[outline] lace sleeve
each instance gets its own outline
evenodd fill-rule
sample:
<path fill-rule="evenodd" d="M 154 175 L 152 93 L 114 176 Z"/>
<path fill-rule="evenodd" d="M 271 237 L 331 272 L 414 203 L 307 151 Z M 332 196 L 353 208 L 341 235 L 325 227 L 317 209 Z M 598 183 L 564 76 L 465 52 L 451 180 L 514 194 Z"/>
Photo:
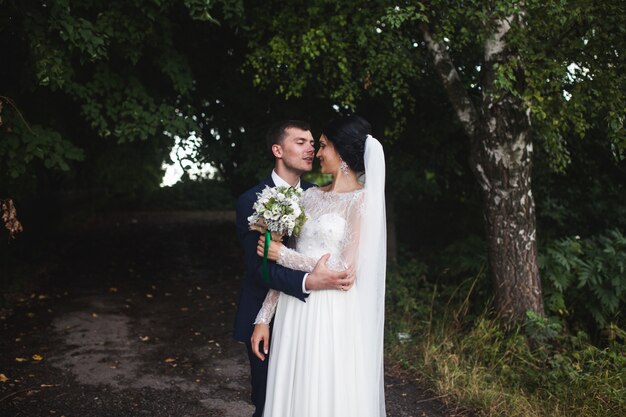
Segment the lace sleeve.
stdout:
<path fill-rule="evenodd" d="M 355 195 L 355 197 L 346 208 L 346 218 L 347 222 L 346 227 L 346 232 L 342 244 L 340 259 L 337 266 L 338 269 L 342 269 L 346 268 L 350 265 L 356 265 L 358 254 L 358 248 L 360 240 L 361 230 L 361 220 L 363 209 L 365 192 L 363 191 Z M 357 275 L 357 282 L 358 280 L 358 273 Z"/>
<path fill-rule="evenodd" d="M 254 324 L 269 324 L 274 316 L 280 293 L 280 292 L 276 290 L 270 289 L 267 294 L 261 308 L 258 313 L 254 322 Z"/>
<path fill-rule="evenodd" d="M 278 264 L 290 269 L 295 270 L 306 272 L 312 272 L 318 260 L 304 255 L 296 251 L 285 246 L 283 246 L 279 253 L 279 257 L 277 260 Z"/>

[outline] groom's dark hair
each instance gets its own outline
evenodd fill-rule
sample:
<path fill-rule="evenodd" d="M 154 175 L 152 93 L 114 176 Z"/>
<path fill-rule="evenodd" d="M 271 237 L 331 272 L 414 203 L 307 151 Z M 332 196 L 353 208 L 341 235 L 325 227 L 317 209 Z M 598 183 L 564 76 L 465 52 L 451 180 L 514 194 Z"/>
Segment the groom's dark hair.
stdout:
<path fill-rule="evenodd" d="M 282 145 L 285 138 L 285 134 L 287 129 L 292 128 L 297 128 L 306 131 L 311 131 L 309 123 L 301 120 L 284 120 L 275 123 L 270 127 L 267 133 L 266 137 L 268 149 L 273 158 L 272 147 L 275 144 Z"/>

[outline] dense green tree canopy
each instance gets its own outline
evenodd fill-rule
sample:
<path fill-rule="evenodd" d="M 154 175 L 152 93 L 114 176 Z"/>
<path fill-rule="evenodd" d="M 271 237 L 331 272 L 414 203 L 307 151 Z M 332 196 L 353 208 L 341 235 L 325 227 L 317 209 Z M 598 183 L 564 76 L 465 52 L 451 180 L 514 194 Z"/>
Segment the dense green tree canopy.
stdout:
<path fill-rule="evenodd" d="M 2 0 L 2 48 L 11 61 L 2 66 L 2 142 L 0 148 L 3 175 L 18 177 L 37 161 L 52 169 L 69 170 L 69 161 L 83 159 L 89 142 L 98 137 L 119 143 L 171 135 L 206 132 L 213 113 L 227 115 L 221 137 L 246 125 L 231 114 L 236 112 L 245 118 L 260 107 L 276 108 L 269 96 L 274 93 L 287 97 L 317 97 L 342 109 L 358 109 L 371 102 L 385 115 L 387 136 L 398 137 L 415 115 L 417 100 L 423 101 L 427 90 L 430 104 L 445 101 L 442 90 L 432 89 L 434 68 L 424 41 L 421 26 L 427 23 L 434 37 L 444 43 L 470 96 L 479 99 L 484 85 L 484 41 L 492 34 L 497 18 L 506 18 L 523 6 L 524 25 L 515 26 L 506 39 L 517 51 L 518 59 L 496 65 L 496 85 L 523 98 L 533 118 L 534 130 L 556 169 L 563 169 L 569 160 L 567 141 L 586 134 L 592 126 L 606 136 L 617 158 L 623 158 L 625 139 L 623 125 L 625 103 L 624 92 L 624 6 L 619 2 L 566 1 L 556 2 L 462 2 L 396 3 L 385 1 L 225 2 L 159 0 L 120 2 L 54 0 L 46 3 Z M 219 161 L 236 159 L 236 152 L 216 143 L 215 137 L 206 141 Z M 250 88 L 250 76 L 254 84 L 265 88 L 265 97 Z M 225 108 L 229 97 L 239 101 L 235 107 Z M 226 164 L 222 170 L 226 175 L 235 168 Z M 246 143 L 241 131 L 235 142 Z M 163 140 L 162 146 L 171 146 L 171 140 Z"/>
<path fill-rule="evenodd" d="M 12 58 L 2 66 L 2 115 L 3 119 L 0 155 L 2 174 L 17 177 L 26 173 L 35 161 L 41 160 L 46 168 L 69 170 L 69 161 L 83 159 L 91 141 L 102 140 L 120 144 L 175 135 L 187 136 L 192 131 L 199 131 L 195 105 L 195 80 L 192 68 L 193 57 L 184 54 L 179 45 L 184 42 L 184 28 L 198 22 L 211 28 L 217 26 L 212 9 L 218 9 L 225 22 L 234 20 L 241 12 L 241 4 L 237 2 L 177 1 L 84 1 L 54 0 L 49 2 L 27 1 L 1 1 L 0 6 L 3 10 L 0 26 L 4 54 Z M 160 146 L 167 148 L 167 141 Z"/>
<path fill-rule="evenodd" d="M 395 110 L 396 120 L 403 121 L 404 110 L 415 105 L 414 92 L 433 80 L 427 76 L 434 70 L 423 37 L 423 25 L 427 25 L 434 38 L 442 42 L 451 57 L 470 96 L 479 99 L 484 89 L 484 44 L 494 32 L 498 21 L 521 12 L 523 24 L 514 26 L 505 39 L 509 47 L 516 50 L 516 59 L 495 65 L 496 87 L 522 98 L 529 111 L 542 144 L 550 153 L 555 168 L 563 169 L 569 160 L 566 137 L 583 137 L 594 124 L 601 126 L 617 158 L 623 158 L 626 141 L 623 125 L 626 106 L 624 64 L 626 6 L 620 2 L 598 2 L 582 0 L 552 2 L 534 1 L 443 1 L 430 2 L 349 1 L 269 2 L 250 13 L 253 36 L 249 62 L 255 73 L 255 82 L 286 96 L 308 94 L 313 91 L 351 108 L 358 108 L 359 101 L 369 97 L 379 97 Z"/>

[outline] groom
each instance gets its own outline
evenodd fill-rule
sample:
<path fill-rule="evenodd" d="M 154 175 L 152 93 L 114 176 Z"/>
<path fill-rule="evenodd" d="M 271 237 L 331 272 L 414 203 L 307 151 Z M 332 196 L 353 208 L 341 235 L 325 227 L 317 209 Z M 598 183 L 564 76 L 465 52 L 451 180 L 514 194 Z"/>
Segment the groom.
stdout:
<path fill-rule="evenodd" d="M 275 160 L 275 165 L 271 175 L 241 195 L 236 203 L 236 222 L 237 234 L 244 251 L 246 271 L 242 281 L 239 302 L 234 329 L 234 338 L 246 344 L 251 369 L 252 401 L 256 408 L 253 417 L 261 417 L 265 401 L 268 360 L 262 361 L 252 353 L 251 338 L 256 316 L 261 307 L 269 288 L 275 289 L 306 302 L 309 293 L 314 290 L 339 289 L 343 286 L 351 286 L 354 281 L 354 275 L 347 271 L 336 272 L 328 269 L 326 265 L 327 257 L 322 257 L 310 274 L 288 269 L 268 261 L 269 277 L 269 284 L 262 279 L 261 259 L 257 254 L 256 246 L 260 236 L 259 232 L 249 230 L 247 218 L 253 213 L 253 205 L 257 198 L 256 194 L 266 187 L 283 186 L 301 187 L 305 190 L 314 185 L 300 180 L 301 175 L 312 170 L 315 151 L 313 138 L 308 123 L 296 120 L 288 120 L 274 124 L 269 130 L 267 136 L 268 146 Z"/>

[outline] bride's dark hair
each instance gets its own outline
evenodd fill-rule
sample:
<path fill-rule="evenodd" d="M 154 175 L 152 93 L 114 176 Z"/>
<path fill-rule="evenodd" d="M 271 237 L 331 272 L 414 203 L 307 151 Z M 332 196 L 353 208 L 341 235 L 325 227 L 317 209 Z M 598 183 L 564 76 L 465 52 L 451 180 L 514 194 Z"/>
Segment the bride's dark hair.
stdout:
<path fill-rule="evenodd" d="M 363 118 L 357 115 L 352 115 L 335 119 L 331 121 L 323 128 L 322 132 L 333 145 L 343 161 L 345 161 L 351 169 L 357 172 L 364 172 L 364 154 L 366 138 L 371 132 L 371 125 Z"/>

